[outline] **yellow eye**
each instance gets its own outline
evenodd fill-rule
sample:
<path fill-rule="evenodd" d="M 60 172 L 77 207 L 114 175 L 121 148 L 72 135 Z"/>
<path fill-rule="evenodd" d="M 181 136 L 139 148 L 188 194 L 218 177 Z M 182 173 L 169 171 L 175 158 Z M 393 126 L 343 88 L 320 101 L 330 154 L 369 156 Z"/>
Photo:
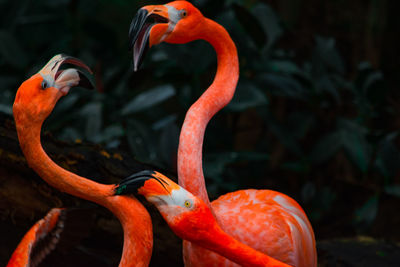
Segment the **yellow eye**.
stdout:
<path fill-rule="evenodd" d="M 190 200 L 186 200 L 184 203 L 185 207 L 190 208 L 192 207 L 192 202 L 191 204 Z"/>

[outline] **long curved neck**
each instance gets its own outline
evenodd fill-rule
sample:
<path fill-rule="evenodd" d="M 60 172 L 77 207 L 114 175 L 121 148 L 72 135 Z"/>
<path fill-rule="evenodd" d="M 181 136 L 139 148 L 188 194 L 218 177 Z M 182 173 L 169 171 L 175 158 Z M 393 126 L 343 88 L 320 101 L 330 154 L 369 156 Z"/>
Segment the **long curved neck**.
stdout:
<path fill-rule="evenodd" d="M 113 185 L 103 185 L 75 174 L 64 169 L 57 165 L 46 153 L 42 148 L 40 136 L 42 123 L 32 123 L 20 120 L 18 114 L 14 114 L 18 136 L 21 148 L 30 167 L 43 179 L 50 185 L 59 190 L 80 198 L 95 202 L 101 205 L 105 205 L 104 201 L 107 196 L 113 196 Z"/>
<path fill-rule="evenodd" d="M 152 253 L 153 241 L 153 234 L 151 218 L 145 207 L 133 196 L 113 196 L 110 200 L 110 205 L 108 205 L 111 212 L 118 218 L 122 225 L 124 234 L 124 240 L 122 256 L 119 267 L 146 267 L 149 265 Z"/>
<path fill-rule="evenodd" d="M 14 113 L 19 141 L 20 145 L 30 167 L 43 179 L 49 184 L 59 190 L 80 198 L 94 202 L 107 208 L 118 218 L 122 225 L 124 232 L 124 242 L 123 251 L 119 267 L 141 267 L 148 266 L 151 257 L 153 240 L 152 233 L 152 225 L 150 216 L 147 211 L 139 201 L 132 196 L 114 196 L 114 185 L 103 185 L 85 178 L 77 175 L 62 168 L 52 161 L 42 148 L 40 137 L 42 123 L 31 123 L 21 119 L 24 116 L 18 113 Z"/>
<path fill-rule="evenodd" d="M 217 112 L 229 103 L 234 94 L 239 74 L 239 67 L 236 47 L 226 30 L 219 24 L 206 18 L 202 28 L 202 38 L 210 43 L 216 51 L 218 63 L 217 72 L 212 84 L 190 108 L 186 115 L 182 128 L 180 136 L 178 152 L 178 174 L 179 184 L 204 201 L 211 208 L 207 193 L 202 166 L 202 149 L 205 129 L 209 121 L 214 115 Z"/>
<path fill-rule="evenodd" d="M 243 266 L 260 266 L 279 267 L 288 267 L 290 266 L 275 259 L 252 248 L 240 242 L 227 234 L 216 224 L 215 227 L 207 233 L 205 235 L 205 241 L 198 243 L 198 245 L 215 252 L 234 262 Z"/>

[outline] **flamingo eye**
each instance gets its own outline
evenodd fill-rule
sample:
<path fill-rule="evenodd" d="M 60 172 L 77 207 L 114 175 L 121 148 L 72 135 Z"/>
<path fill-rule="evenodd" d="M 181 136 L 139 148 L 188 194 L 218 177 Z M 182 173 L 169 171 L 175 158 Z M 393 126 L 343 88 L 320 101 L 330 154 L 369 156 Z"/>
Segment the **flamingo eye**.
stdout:
<path fill-rule="evenodd" d="M 44 79 L 41 84 L 42 88 L 43 89 L 44 89 L 48 88 L 48 84 Z"/>
<path fill-rule="evenodd" d="M 192 206 L 192 204 L 190 200 L 186 200 L 184 203 L 185 207 L 187 208 L 191 208 Z"/>
<path fill-rule="evenodd" d="M 187 16 L 187 11 L 184 9 L 182 9 L 180 13 L 181 18 L 183 18 Z"/>

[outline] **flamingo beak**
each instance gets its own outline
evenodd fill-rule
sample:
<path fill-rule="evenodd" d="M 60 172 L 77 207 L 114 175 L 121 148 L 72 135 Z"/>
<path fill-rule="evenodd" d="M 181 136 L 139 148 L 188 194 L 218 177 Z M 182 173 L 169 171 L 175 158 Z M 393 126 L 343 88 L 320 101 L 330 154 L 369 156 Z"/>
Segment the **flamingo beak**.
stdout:
<path fill-rule="evenodd" d="M 134 174 L 124 179 L 115 189 L 115 195 L 122 195 L 138 193 L 146 197 L 163 196 L 169 195 L 172 190 L 179 186 L 160 173 L 153 171 L 146 170 Z"/>
<path fill-rule="evenodd" d="M 43 79 L 42 87 L 54 87 L 59 89 L 64 95 L 68 93 L 70 88 L 77 86 L 89 89 L 94 89 L 95 85 L 94 84 L 87 73 L 77 69 L 73 68 L 62 70 L 59 68 L 64 64 L 69 64 L 77 66 L 83 69 L 92 74 L 91 69 L 84 63 L 80 60 L 76 58 L 62 54 L 58 54 L 51 59 L 39 72 Z"/>
<path fill-rule="evenodd" d="M 134 71 L 137 71 L 142 62 L 145 55 L 148 49 L 153 45 L 157 44 L 163 40 L 168 32 L 170 19 L 169 20 L 168 7 L 161 5 L 152 5 L 150 6 L 146 6 L 140 9 L 132 20 L 129 31 L 129 50 L 133 50 L 133 57 Z"/>

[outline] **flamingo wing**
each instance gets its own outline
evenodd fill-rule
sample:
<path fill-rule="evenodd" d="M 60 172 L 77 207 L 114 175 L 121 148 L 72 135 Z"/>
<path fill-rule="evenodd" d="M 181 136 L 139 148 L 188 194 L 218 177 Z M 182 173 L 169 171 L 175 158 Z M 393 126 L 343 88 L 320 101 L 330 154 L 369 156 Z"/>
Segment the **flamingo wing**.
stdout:
<path fill-rule="evenodd" d="M 294 266 L 317 266 L 314 235 L 310 224 L 302 208 L 291 198 L 281 193 L 270 190 L 241 190 L 226 194 L 211 203 L 217 219 L 224 231 L 239 241 L 252 247 L 274 258 Z M 240 266 L 214 253 L 199 247 L 189 242 L 184 242 L 184 258 L 186 266 Z"/>
<path fill-rule="evenodd" d="M 70 209 L 52 208 L 45 217 L 37 222 L 31 228 L 25 235 L 14 252 L 6 267 L 45 266 L 55 265 L 46 263 L 55 250 L 66 250 L 77 244 L 87 233 L 94 221 L 93 213 L 88 213 L 89 209 Z"/>

